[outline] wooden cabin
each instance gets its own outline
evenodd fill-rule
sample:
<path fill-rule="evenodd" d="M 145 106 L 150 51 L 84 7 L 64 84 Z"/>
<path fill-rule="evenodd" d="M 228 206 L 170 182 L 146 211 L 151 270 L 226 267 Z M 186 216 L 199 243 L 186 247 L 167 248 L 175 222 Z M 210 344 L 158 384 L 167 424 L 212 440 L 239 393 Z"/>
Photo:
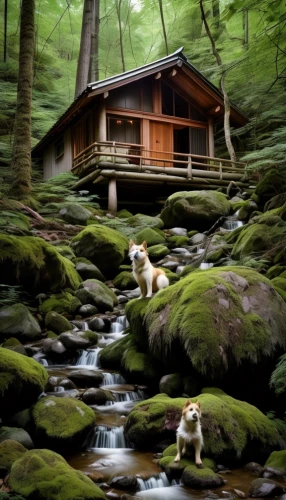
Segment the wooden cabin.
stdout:
<path fill-rule="evenodd" d="M 80 177 L 77 187 L 94 185 L 103 198 L 108 196 L 108 208 L 113 212 L 117 211 L 118 204 L 133 199 L 133 203 L 153 203 L 175 191 L 194 189 L 213 189 L 221 186 L 226 188 L 232 180 L 243 187 L 246 181 L 244 165 L 215 157 L 214 130 L 217 125 L 223 123 L 224 110 L 222 93 L 188 62 L 181 49 L 172 54 L 156 61 L 118 75 L 88 85 L 85 89 L 32 151 L 33 158 L 43 159 L 44 180 L 63 172 L 71 171 Z M 231 126 L 236 127 L 244 126 L 248 120 L 239 109 L 232 105 L 230 114 Z"/>

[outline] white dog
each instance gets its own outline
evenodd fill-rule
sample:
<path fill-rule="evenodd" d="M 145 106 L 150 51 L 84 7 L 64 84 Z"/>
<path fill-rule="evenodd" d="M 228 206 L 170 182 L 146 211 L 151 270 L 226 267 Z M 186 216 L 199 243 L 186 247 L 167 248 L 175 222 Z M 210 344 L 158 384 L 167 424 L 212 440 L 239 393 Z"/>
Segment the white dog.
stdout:
<path fill-rule="evenodd" d="M 194 446 L 195 450 L 195 462 L 197 466 L 201 466 L 202 464 L 200 453 L 203 445 L 203 439 L 200 421 L 201 413 L 199 400 L 195 403 L 191 403 L 189 399 L 185 403 L 182 413 L 181 421 L 177 430 L 177 454 L 174 460 L 176 462 L 180 461 L 181 457 L 186 453 L 187 444 L 192 442 Z"/>
<path fill-rule="evenodd" d="M 169 281 L 164 271 L 153 267 L 148 257 L 147 246 L 146 240 L 141 245 L 137 245 L 130 239 L 129 248 L 129 256 L 132 262 L 133 270 L 133 275 L 137 282 L 140 288 L 141 294 L 139 299 L 152 296 L 152 292 L 156 292 L 160 289 L 167 287 L 169 285 Z"/>

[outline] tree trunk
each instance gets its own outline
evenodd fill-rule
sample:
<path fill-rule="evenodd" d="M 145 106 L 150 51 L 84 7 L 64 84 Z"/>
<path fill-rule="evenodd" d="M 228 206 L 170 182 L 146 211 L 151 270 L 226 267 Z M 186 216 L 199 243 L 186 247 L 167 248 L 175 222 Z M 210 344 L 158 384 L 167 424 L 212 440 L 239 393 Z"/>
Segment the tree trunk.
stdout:
<path fill-rule="evenodd" d="M 99 68 L 98 64 L 99 50 L 99 41 L 100 9 L 100 0 L 93 0 L 93 19 L 92 23 L 91 44 L 90 60 L 89 77 L 89 81 L 92 82 L 98 81 L 99 77 Z"/>
<path fill-rule="evenodd" d="M 163 9 L 162 0 L 158 0 L 159 4 L 160 12 L 161 21 L 162 25 L 164 39 L 166 51 L 166 55 L 168 55 L 169 51 L 168 50 L 168 43 L 166 31 L 164 17 Z"/>
<path fill-rule="evenodd" d="M 87 86 L 88 82 L 88 78 L 90 62 L 91 44 L 92 18 L 93 4 L 93 0 L 84 0 L 84 5 L 82 23 L 81 39 L 79 56 L 77 68 L 76 83 L 75 94 L 75 98 L 82 92 L 84 91 Z"/>
<path fill-rule="evenodd" d="M 17 100 L 14 130 L 14 139 L 12 153 L 12 161 L 11 165 L 13 176 L 13 182 L 10 191 L 10 195 L 19 198 L 24 198 L 31 190 L 31 118 L 32 96 L 33 74 L 34 52 L 34 22 L 35 0 L 22 0 L 20 27 L 20 40 L 19 63 L 18 79 Z"/>
<path fill-rule="evenodd" d="M 243 25 L 244 41 L 244 45 L 246 49 L 248 49 L 249 35 L 249 31 L 248 14 L 248 9 L 246 8 L 244 9 L 243 10 Z"/>
<path fill-rule="evenodd" d="M 228 96 L 225 85 L 225 72 L 222 72 L 221 81 L 221 89 L 223 94 L 224 100 L 224 128 L 225 140 L 229 155 L 234 164 L 236 161 L 236 154 L 233 147 L 231 139 L 230 124 L 230 105 Z M 213 54 L 216 59 L 218 66 L 222 67 L 222 61 L 219 53 L 216 48 L 215 42 L 210 30 L 205 14 L 203 4 L 203 0 L 200 0 L 200 6 L 202 18 L 207 34 L 211 43 L 212 49 Z"/>
<path fill-rule="evenodd" d="M 119 28 L 119 33 L 120 49 L 122 65 L 122 71 L 125 72 L 125 60 L 124 56 L 123 37 L 121 21 L 121 8 L 122 0 L 116 0 L 116 7 L 118 20 Z"/>
<path fill-rule="evenodd" d="M 214 21 L 214 25 L 216 29 L 219 29 L 220 27 L 220 11 L 219 0 L 212 0 L 212 13 Z"/>

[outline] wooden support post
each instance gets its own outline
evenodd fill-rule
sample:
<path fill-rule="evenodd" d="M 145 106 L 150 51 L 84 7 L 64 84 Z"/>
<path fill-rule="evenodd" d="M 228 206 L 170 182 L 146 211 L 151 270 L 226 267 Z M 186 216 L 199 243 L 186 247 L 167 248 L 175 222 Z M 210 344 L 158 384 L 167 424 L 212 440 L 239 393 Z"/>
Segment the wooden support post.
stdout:
<path fill-rule="evenodd" d="M 116 180 L 113 176 L 109 181 L 108 192 L 108 209 L 112 214 L 116 214 L 117 212 L 117 191 Z"/>
<path fill-rule="evenodd" d="M 215 156 L 214 137 L 214 124 L 213 117 L 209 117 L 208 120 L 208 153 L 210 157 L 214 157 Z"/>
<path fill-rule="evenodd" d="M 219 168 L 220 180 L 224 179 L 223 178 L 222 173 L 222 163 L 220 160 L 219 164 Z"/>
<path fill-rule="evenodd" d="M 97 141 L 100 142 L 104 142 L 107 140 L 106 127 L 106 113 L 105 104 L 103 100 L 100 103 L 98 111 L 98 136 Z"/>
<path fill-rule="evenodd" d="M 187 174 L 187 176 L 188 180 L 192 180 L 192 160 L 190 155 L 188 158 Z"/>

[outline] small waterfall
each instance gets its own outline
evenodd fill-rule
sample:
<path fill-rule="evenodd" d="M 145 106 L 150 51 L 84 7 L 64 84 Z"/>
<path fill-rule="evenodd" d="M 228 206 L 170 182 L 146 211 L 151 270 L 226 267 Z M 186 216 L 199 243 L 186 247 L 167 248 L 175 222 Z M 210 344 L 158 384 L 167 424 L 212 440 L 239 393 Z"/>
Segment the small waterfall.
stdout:
<path fill-rule="evenodd" d="M 232 218 L 225 220 L 223 224 L 222 223 L 222 228 L 226 229 L 228 231 L 232 231 L 239 227 L 241 227 L 243 224 L 243 222 L 236 219 L 230 219 Z"/>
<path fill-rule="evenodd" d="M 118 392 L 114 392 L 112 391 L 113 396 L 114 395 L 116 403 L 117 402 L 138 401 L 144 400 L 145 399 L 145 395 L 143 391 L 141 390 L 137 390 L 139 391 Z"/>
<path fill-rule="evenodd" d="M 65 392 L 65 388 L 61 386 L 58 386 L 54 387 L 54 392 Z"/>
<path fill-rule="evenodd" d="M 117 318 L 115 322 L 111 323 L 110 333 L 120 333 L 124 331 L 129 325 L 129 324 L 125 315 L 124 316 L 122 315 Z"/>
<path fill-rule="evenodd" d="M 103 373 L 104 378 L 103 381 L 102 385 L 106 386 L 109 385 L 122 384 L 126 384 L 126 382 L 125 380 L 120 373 Z"/>
<path fill-rule="evenodd" d="M 206 270 L 212 267 L 213 267 L 213 263 L 202 262 L 200 265 L 200 269 L 202 270 Z"/>
<path fill-rule="evenodd" d="M 162 472 L 155 476 L 152 476 L 144 481 L 142 478 L 137 478 L 137 480 L 139 487 L 139 491 L 143 491 L 156 488 L 167 487 L 171 486 L 171 484 L 169 481 L 165 472 Z"/>
<path fill-rule="evenodd" d="M 82 350 L 79 351 L 80 355 L 78 359 L 75 364 L 75 366 L 87 366 L 95 368 L 99 368 L 100 367 L 98 355 L 101 350 L 101 348 L 94 348 L 96 349 Z"/>
<path fill-rule="evenodd" d="M 41 365 L 45 366 L 49 366 L 47 359 L 43 358 L 39 358 L 38 361 Z"/>
<path fill-rule="evenodd" d="M 125 438 L 124 433 L 124 426 L 109 428 L 107 426 L 99 425 L 101 426 L 96 426 L 86 439 L 83 445 L 84 449 L 91 448 L 128 448 Z"/>

